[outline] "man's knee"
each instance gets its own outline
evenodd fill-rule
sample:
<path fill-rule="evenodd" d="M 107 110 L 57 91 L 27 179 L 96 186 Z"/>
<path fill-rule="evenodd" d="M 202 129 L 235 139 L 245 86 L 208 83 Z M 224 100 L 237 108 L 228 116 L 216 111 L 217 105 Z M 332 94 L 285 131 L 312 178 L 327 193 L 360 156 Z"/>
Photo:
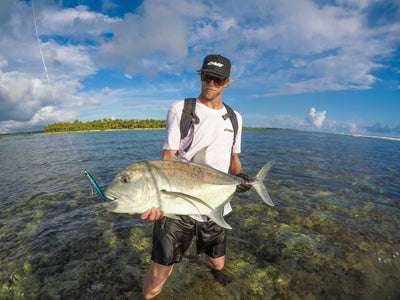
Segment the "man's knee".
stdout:
<path fill-rule="evenodd" d="M 143 285 L 143 295 L 145 299 L 150 299 L 152 298 L 161 292 L 163 286 L 170 275 L 173 269 L 173 265 L 169 266 L 165 266 L 152 261 L 148 272 Z"/>

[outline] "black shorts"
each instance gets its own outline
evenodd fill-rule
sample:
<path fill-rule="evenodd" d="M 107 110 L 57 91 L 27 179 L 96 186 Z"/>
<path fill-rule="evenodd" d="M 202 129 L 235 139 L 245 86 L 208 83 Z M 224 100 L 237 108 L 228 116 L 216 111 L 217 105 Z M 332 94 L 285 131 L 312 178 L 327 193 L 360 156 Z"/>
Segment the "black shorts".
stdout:
<path fill-rule="evenodd" d="M 155 222 L 153 232 L 153 246 L 151 259 L 159 264 L 167 266 L 181 262 L 183 254 L 189 247 L 194 235 L 197 239 L 196 244 L 198 254 L 204 253 L 210 257 L 217 258 L 225 255 L 226 251 L 226 229 L 216 224 L 212 221 L 204 222 L 199 222 L 188 216 L 180 216 L 182 220 L 177 220 L 165 217 Z"/>

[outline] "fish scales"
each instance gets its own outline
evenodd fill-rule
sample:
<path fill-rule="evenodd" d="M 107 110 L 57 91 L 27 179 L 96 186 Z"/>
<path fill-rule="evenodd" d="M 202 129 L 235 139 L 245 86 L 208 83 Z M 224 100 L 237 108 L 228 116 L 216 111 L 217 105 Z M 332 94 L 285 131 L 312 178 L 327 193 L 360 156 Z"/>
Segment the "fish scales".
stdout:
<path fill-rule="evenodd" d="M 152 165 L 156 166 L 160 173 L 163 173 L 166 178 L 170 178 L 175 179 L 183 177 L 189 178 L 198 183 L 200 177 L 202 183 L 211 184 L 237 184 L 239 180 L 235 177 L 222 172 L 220 172 L 207 166 L 193 163 L 182 163 L 173 161 L 165 163 L 162 161 L 152 161 Z"/>

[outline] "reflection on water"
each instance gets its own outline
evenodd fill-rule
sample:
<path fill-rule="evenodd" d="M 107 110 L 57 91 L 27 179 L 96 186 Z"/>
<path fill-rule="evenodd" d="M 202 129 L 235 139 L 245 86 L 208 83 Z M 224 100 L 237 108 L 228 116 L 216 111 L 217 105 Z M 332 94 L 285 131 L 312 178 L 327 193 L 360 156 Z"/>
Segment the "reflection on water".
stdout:
<path fill-rule="evenodd" d="M 228 237 L 227 270 L 235 281 L 224 288 L 215 283 L 202 257 L 196 255 L 195 248 L 190 248 L 182 264 L 177 264 L 159 299 L 400 299 L 400 232 L 399 228 L 400 170 L 400 143 L 396 141 L 301 132 L 245 130 L 243 138 L 242 164 L 246 172 L 255 173 L 266 162 L 272 159 L 277 160 L 265 183 L 276 206 L 272 208 L 265 205 L 255 193 L 236 195 L 233 201 L 234 213 L 229 221 L 233 228 Z M 152 224 L 134 216 L 106 212 L 102 207 L 100 198 L 90 194 L 90 187 L 83 174 L 79 159 L 91 172 L 100 186 L 105 187 L 119 170 L 135 161 L 160 158 L 164 130 L 145 131 L 99 132 L 0 138 L 1 179 L 3 190 L 0 207 L 0 299 L 136 299 L 140 297 L 141 283 L 150 261 Z"/>

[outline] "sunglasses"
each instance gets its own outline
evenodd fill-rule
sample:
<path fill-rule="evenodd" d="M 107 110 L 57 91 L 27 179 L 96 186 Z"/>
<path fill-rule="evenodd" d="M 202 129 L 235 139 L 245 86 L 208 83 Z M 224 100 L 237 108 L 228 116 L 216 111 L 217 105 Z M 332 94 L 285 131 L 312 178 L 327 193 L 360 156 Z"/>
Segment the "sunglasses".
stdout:
<path fill-rule="evenodd" d="M 211 75 L 202 73 L 201 76 L 201 80 L 206 82 L 209 83 L 212 81 L 213 81 L 216 86 L 220 86 L 224 84 L 226 80 L 225 78 L 216 77 Z"/>

